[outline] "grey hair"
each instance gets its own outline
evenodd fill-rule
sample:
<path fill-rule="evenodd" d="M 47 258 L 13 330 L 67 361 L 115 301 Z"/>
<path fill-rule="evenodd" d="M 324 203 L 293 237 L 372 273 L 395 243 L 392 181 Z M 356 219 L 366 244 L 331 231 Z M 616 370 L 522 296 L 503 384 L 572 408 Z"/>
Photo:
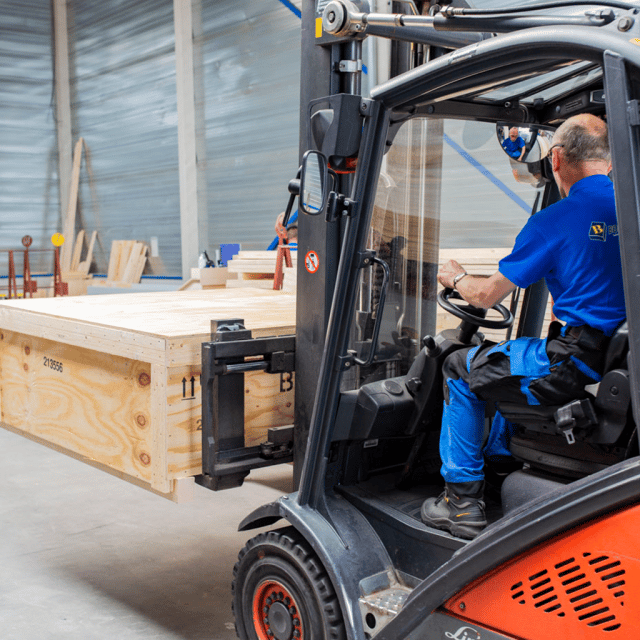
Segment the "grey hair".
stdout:
<path fill-rule="evenodd" d="M 591 160 L 599 160 L 610 162 L 611 157 L 609 147 L 607 127 L 604 122 L 593 129 L 588 128 L 578 121 L 569 119 L 558 128 L 554 137 L 554 143 L 562 144 L 565 158 L 571 163 L 575 164 Z"/>

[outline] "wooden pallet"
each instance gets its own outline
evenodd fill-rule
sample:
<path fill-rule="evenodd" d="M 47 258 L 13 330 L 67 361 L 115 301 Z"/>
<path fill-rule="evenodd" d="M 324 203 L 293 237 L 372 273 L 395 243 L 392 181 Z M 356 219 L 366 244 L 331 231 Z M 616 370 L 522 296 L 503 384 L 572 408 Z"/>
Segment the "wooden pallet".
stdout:
<path fill-rule="evenodd" d="M 209 339 L 211 319 L 243 318 L 255 336 L 292 334 L 295 328 L 295 297 L 278 292 L 218 289 L 212 290 L 23 300 L 0 302 L 0 406 L 2 426 L 50 446 L 171 499 L 178 499 L 181 480 L 201 473 L 201 400 L 199 380 L 202 342 Z M 256 372 L 245 374 L 245 410 L 246 446 L 265 441 L 267 428 L 293 423 L 293 391 L 280 392 L 280 376 Z"/>

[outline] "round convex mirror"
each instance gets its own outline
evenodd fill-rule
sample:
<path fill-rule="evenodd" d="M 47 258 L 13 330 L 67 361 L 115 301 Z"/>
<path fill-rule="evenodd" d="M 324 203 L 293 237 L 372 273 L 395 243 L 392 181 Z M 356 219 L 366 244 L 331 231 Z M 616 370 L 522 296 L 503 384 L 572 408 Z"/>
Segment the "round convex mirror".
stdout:
<path fill-rule="evenodd" d="M 548 154 L 551 146 L 551 141 L 552 133 L 537 127 L 529 126 L 516 125 L 505 123 L 499 123 L 496 128 L 498 140 L 499 144 L 508 157 L 514 161 L 528 164 L 538 162 L 545 158 Z"/>

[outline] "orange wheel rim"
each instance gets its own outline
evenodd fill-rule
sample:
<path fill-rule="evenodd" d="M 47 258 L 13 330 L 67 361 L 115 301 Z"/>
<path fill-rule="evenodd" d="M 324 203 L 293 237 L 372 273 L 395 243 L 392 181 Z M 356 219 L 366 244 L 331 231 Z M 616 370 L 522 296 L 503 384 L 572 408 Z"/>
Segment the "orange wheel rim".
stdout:
<path fill-rule="evenodd" d="M 254 626 L 259 640 L 304 640 L 304 633 L 298 605 L 295 599 L 291 594 L 280 582 L 268 580 L 261 583 L 257 588 L 254 594 L 252 611 Z"/>

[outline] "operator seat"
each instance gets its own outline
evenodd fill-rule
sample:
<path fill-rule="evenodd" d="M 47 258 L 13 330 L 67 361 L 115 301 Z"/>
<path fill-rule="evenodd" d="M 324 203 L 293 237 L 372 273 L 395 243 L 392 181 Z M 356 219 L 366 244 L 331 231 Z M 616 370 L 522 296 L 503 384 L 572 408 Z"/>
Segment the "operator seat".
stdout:
<path fill-rule="evenodd" d="M 638 453 L 637 433 L 630 409 L 630 386 L 627 361 L 628 353 L 628 329 L 626 321 L 613 335 L 607 348 L 603 377 L 594 396 L 588 393 L 586 398 L 573 401 L 561 406 L 535 406 L 501 402 L 496 404 L 503 416 L 518 427 L 511 441 L 510 448 L 514 457 L 525 463 L 525 472 L 520 472 L 503 485 L 503 506 L 506 512 L 519 503 L 551 490 L 550 479 L 555 486 L 589 475 Z"/>

